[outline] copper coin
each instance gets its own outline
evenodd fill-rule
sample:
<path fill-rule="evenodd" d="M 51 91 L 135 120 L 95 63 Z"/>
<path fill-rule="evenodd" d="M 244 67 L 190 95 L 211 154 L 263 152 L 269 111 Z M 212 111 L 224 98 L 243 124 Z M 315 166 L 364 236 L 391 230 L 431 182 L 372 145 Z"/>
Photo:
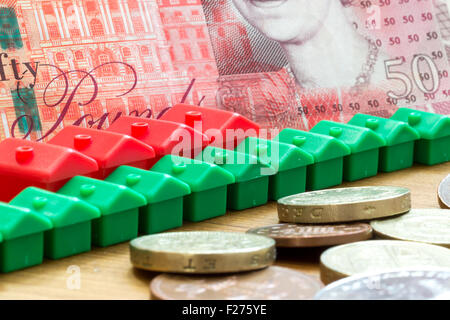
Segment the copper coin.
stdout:
<path fill-rule="evenodd" d="M 318 279 L 297 271 L 281 267 L 272 266 L 262 270 L 225 276 L 192 276 L 165 274 L 157 276 L 151 283 L 150 287 L 153 299 L 166 300 L 311 300 L 324 286 Z"/>
<path fill-rule="evenodd" d="M 276 242 L 276 247 L 312 247 L 329 246 L 365 240 L 372 238 L 372 228 L 369 224 L 363 223 L 352 223 L 354 224 L 318 225 L 281 224 L 251 229 L 246 232 L 273 238 Z"/>
<path fill-rule="evenodd" d="M 450 175 L 448 175 L 440 184 L 438 190 L 438 198 L 440 206 L 445 209 L 450 209 Z"/>

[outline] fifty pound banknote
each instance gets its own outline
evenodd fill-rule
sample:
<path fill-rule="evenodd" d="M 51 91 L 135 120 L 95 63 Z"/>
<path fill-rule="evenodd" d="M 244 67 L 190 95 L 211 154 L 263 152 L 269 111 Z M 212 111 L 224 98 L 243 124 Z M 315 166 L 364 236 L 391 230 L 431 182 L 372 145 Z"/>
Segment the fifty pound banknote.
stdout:
<path fill-rule="evenodd" d="M 322 119 L 346 121 L 359 112 L 389 117 L 400 105 L 445 114 L 450 114 L 450 31 L 449 0 L 371 0 L 364 1 L 342 0 L 214 0 L 0 0 L 0 139 L 12 136 L 44 141 L 65 126 L 73 124 L 104 129 L 122 114 L 156 118 L 173 104 L 184 102 L 238 112 L 266 127 L 309 129 Z"/>

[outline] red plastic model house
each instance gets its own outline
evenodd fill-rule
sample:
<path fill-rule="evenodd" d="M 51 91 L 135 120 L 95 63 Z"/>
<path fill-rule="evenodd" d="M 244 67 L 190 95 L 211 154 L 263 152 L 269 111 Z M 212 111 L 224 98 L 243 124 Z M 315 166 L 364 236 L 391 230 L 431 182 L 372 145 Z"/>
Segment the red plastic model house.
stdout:
<path fill-rule="evenodd" d="M 212 108 L 207 108 L 185 104 L 177 104 L 162 115 L 161 120 L 172 121 L 185 124 L 206 134 L 210 140 L 212 146 L 227 149 L 234 150 L 236 146 L 248 137 L 257 137 L 259 133 L 259 126 L 255 123 L 247 119 L 240 114 Z"/>
<path fill-rule="evenodd" d="M 143 169 L 149 169 L 148 163 L 155 157 L 155 153 L 152 147 L 145 144 L 129 136 L 116 133 L 74 126 L 68 126 L 62 130 L 47 143 L 72 148 L 96 160 L 98 164 L 99 170 L 95 173 L 88 176 L 99 179 L 104 179 L 119 166 L 126 165 Z"/>
<path fill-rule="evenodd" d="M 99 167 L 95 160 L 72 149 L 64 147 L 12 138 L 8 138 L 0 142 L 0 201 L 8 202 L 25 188 L 31 186 L 37 187 L 51 191 L 56 191 L 62 187 L 66 182 L 74 176 L 90 174 L 98 171 Z"/>
<path fill-rule="evenodd" d="M 155 151 L 156 155 L 151 164 L 152 165 L 159 161 L 164 155 L 177 155 L 189 158 L 197 156 L 209 143 L 208 137 L 200 132 L 186 125 L 174 122 L 160 120 L 139 118 L 135 117 L 123 116 L 116 120 L 107 130 L 108 131 L 129 135 L 152 147 Z"/>

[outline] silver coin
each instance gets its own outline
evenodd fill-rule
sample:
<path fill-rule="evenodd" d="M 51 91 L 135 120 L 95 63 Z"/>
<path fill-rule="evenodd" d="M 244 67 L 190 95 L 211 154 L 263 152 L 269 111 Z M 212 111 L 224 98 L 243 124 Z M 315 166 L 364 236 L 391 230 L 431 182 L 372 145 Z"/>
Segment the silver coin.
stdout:
<path fill-rule="evenodd" d="M 444 246 L 450 249 L 450 210 L 444 209 L 412 209 L 410 212 L 398 217 L 382 220 L 372 221 L 371 224 L 376 234 L 381 238 L 421 242 Z"/>
<path fill-rule="evenodd" d="M 446 300 L 450 299 L 450 269 L 411 269 L 397 270 L 388 272 L 359 275 L 350 277 L 334 282 L 323 289 L 316 295 L 314 299 L 319 300 L 442 300 Z"/>

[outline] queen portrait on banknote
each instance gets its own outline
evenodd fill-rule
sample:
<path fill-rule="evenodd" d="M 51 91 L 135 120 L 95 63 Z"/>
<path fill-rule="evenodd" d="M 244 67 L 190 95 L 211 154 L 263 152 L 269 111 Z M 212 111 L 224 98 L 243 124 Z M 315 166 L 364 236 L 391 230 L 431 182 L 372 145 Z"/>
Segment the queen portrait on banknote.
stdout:
<path fill-rule="evenodd" d="M 303 88 L 316 88 L 363 87 L 382 81 L 385 77 L 382 54 L 373 40 L 359 33 L 353 19 L 353 10 L 354 0 L 232 0 L 235 6 L 242 16 L 264 36 L 279 43 L 287 58 L 290 67 L 298 85 Z"/>

